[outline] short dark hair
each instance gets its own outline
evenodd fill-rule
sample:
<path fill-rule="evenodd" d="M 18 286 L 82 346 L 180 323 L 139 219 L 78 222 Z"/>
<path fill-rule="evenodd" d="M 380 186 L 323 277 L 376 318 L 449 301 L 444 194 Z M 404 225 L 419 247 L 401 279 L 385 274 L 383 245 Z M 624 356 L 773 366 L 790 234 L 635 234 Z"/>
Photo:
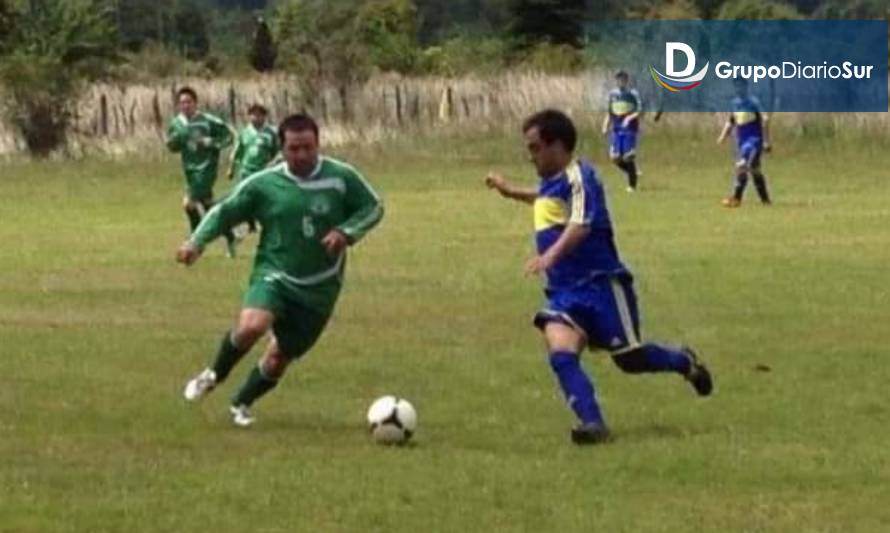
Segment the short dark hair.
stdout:
<path fill-rule="evenodd" d="M 527 132 L 533 128 L 537 128 L 539 134 L 542 140 L 548 144 L 558 141 L 562 143 L 566 150 L 570 152 L 574 151 L 577 141 L 577 131 L 571 119 L 564 113 L 558 110 L 552 109 L 546 109 L 532 115 L 524 121 L 522 129 L 523 133 Z"/>
<path fill-rule="evenodd" d="M 268 109 L 261 104 L 255 103 L 248 107 L 248 114 L 252 114 L 256 113 L 264 115 L 268 115 Z"/>
<path fill-rule="evenodd" d="M 296 132 L 303 131 L 312 131 L 317 139 L 319 138 L 319 128 L 315 120 L 307 114 L 301 113 L 293 114 L 287 117 L 280 123 L 278 131 L 279 139 L 282 145 L 284 145 L 286 131 Z"/>
<path fill-rule="evenodd" d="M 624 79 L 629 80 L 629 75 L 627 71 L 623 70 L 618 70 L 615 74 L 615 78 L 618 79 Z"/>
<path fill-rule="evenodd" d="M 193 100 L 198 101 L 198 97 L 196 91 L 192 88 L 188 86 L 184 86 L 177 90 L 176 96 L 178 100 L 184 94 L 189 95 Z"/>

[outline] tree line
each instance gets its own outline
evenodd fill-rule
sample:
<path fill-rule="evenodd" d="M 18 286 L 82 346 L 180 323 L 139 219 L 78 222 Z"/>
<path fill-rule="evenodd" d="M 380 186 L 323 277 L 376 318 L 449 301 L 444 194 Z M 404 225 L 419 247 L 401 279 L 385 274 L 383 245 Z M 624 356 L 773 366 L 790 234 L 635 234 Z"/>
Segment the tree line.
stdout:
<path fill-rule="evenodd" d="M 280 71 L 297 74 L 305 94 L 315 94 L 324 83 L 345 87 L 365 81 L 376 72 L 397 72 L 409 75 L 435 74 L 448 76 L 522 68 L 547 72 L 575 71 L 588 66 L 586 23 L 597 20 L 626 19 L 703 19 L 890 18 L 890 0 L 334 0 L 0 0 L 0 85 L 3 115 L 18 131 L 32 154 L 44 155 L 64 144 L 72 106 L 86 84 L 98 79 L 134 80 L 144 77 L 248 75 L 252 72 Z"/>

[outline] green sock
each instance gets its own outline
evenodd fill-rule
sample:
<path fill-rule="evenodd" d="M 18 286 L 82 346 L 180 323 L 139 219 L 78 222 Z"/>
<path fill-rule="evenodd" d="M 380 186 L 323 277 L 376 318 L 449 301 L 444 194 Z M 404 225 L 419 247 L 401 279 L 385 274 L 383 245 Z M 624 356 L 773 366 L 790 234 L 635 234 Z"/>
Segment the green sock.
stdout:
<path fill-rule="evenodd" d="M 252 371 L 243 385 L 232 399 L 232 405 L 236 406 L 241 405 L 249 406 L 259 398 L 271 390 L 277 385 L 278 381 L 266 377 L 257 365 Z"/>
<path fill-rule="evenodd" d="M 249 350 L 242 349 L 234 345 L 230 331 L 225 334 L 218 351 L 214 362 L 212 368 L 216 375 L 216 379 L 219 384 L 227 378 L 231 371 L 238 362 Z"/>

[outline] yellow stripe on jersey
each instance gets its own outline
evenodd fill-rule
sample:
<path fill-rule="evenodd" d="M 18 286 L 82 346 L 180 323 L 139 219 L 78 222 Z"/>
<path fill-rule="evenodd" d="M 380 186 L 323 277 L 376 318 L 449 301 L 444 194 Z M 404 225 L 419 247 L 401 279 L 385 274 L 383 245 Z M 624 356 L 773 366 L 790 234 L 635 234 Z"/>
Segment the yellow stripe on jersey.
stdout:
<path fill-rule="evenodd" d="M 748 111 L 738 111 L 734 113 L 734 120 L 736 125 L 745 125 L 750 123 L 756 121 L 757 117 L 756 113 Z"/>
<path fill-rule="evenodd" d="M 571 208 L 569 216 L 569 222 L 575 224 L 584 224 L 585 193 L 583 184 L 580 164 L 576 161 L 572 161 L 566 171 L 567 176 L 571 191 Z"/>
<path fill-rule="evenodd" d="M 621 116 L 629 114 L 635 110 L 636 105 L 632 102 L 624 100 L 615 100 L 611 102 L 610 110 L 613 115 Z"/>
<path fill-rule="evenodd" d="M 538 197 L 534 204 L 534 225 L 536 231 L 541 231 L 559 225 L 565 225 L 568 218 L 568 209 L 564 202 L 557 198 L 549 197 Z"/>

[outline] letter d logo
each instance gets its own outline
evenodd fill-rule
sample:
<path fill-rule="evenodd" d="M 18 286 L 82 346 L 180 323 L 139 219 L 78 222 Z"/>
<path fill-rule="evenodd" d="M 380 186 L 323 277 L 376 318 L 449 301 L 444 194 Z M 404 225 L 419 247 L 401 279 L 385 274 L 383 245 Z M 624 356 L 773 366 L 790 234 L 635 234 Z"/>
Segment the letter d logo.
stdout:
<path fill-rule="evenodd" d="M 650 64 L 650 73 L 655 81 L 667 90 L 674 92 L 693 89 L 699 85 L 707 72 L 709 62 L 697 73 L 693 75 L 696 64 L 696 58 L 693 49 L 685 43 L 679 42 L 665 42 L 665 65 L 667 74 L 662 74 Z M 684 54 L 687 62 L 686 67 L 681 71 L 676 71 L 674 67 L 674 61 L 677 52 Z"/>

